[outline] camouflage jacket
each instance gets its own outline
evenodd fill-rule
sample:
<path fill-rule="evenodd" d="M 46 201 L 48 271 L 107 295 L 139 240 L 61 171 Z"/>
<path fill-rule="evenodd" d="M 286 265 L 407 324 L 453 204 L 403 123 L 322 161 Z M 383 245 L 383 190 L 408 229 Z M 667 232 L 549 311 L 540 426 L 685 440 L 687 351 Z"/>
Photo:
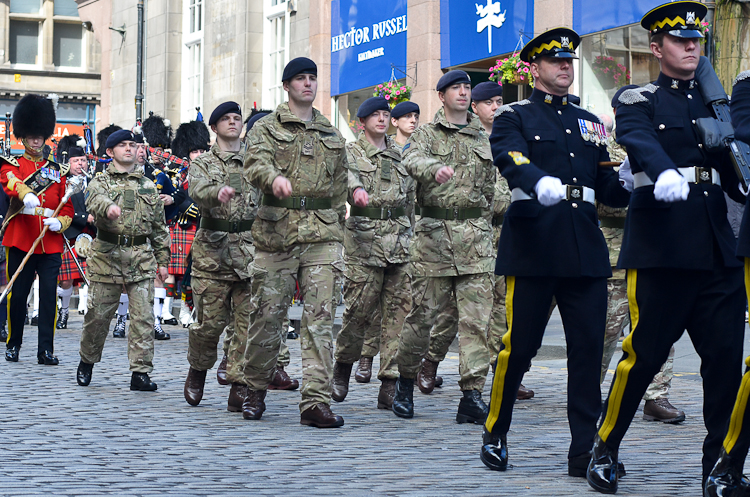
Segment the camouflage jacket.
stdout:
<path fill-rule="evenodd" d="M 244 174 L 243 160 L 245 153 L 244 142 L 239 152 L 222 152 L 218 145 L 214 143 L 209 152 L 196 157 L 190 164 L 188 186 L 190 196 L 197 205 L 202 219 L 217 219 L 235 222 L 253 220 L 256 214 L 259 195 L 258 190 L 247 181 Z M 193 255 L 192 271 L 195 276 L 212 279 L 229 280 L 237 280 L 249 278 L 248 265 L 253 261 L 254 253 L 253 241 L 251 231 L 236 233 L 199 228 L 196 234 L 191 251 Z M 232 186 L 235 190 L 235 197 L 227 203 L 221 203 L 218 199 L 218 193 L 223 186 Z"/>
<path fill-rule="evenodd" d="M 87 260 L 87 275 L 91 281 L 120 284 L 125 283 L 132 283 L 155 278 L 157 267 L 167 267 L 170 257 L 170 235 L 165 223 L 164 206 L 152 181 L 145 177 L 139 167 L 131 173 L 124 173 L 117 170 L 114 164 L 110 164 L 104 172 L 96 176 L 89 184 L 86 190 L 86 209 L 94 216 L 97 230 L 121 235 L 138 236 L 146 235 L 151 242 L 130 247 L 110 243 L 97 238 L 93 243 L 92 254 Z M 121 214 L 116 220 L 110 220 L 107 216 L 107 210 L 114 204 L 121 208 Z"/>
<path fill-rule="evenodd" d="M 245 173 L 250 182 L 259 188 L 263 195 L 273 195 L 272 185 L 275 178 L 281 175 L 288 179 L 292 186 L 292 195 L 317 198 L 331 198 L 333 208 L 310 210 L 260 205 L 252 231 L 256 248 L 267 251 L 283 251 L 297 243 L 343 242 L 343 226 L 346 212 L 347 176 L 349 172 L 349 186 L 352 190 L 362 186 L 356 171 L 349 171 L 345 151 L 345 142 L 342 136 L 318 110 L 313 109 L 313 119 L 308 122 L 303 121 L 291 112 L 287 103 L 282 103 L 275 111 L 261 119 L 255 124 L 246 138 Z"/>
<path fill-rule="evenodd" d="M 346 220 L 344 237 L 346 261 L 361 265 L 385 267 L 390 264 L 408 263 L 408 251 L 412 232 L 411 228 L 416 185 L 402 164 L 400 151 L 391 137 L 386 137 L 386 149 L 382 150 L 368 142 L 362 132 L 356 142 L 347 145 L 348 163 L 357 168 L 362 183 L 369 196 L 369 203 L 367 207 L 400 207 L 405 209 L 405 215 L 385 220 L 378 220 L 363 216 L 351 216 Z M 354 205 L 354 200 L 349 198 L 350 205 Z"/>
<path fill-rule="evenodd" d="M 492 270 L 495 254 L 492 244 L 491 218 L 496 177 L 496 169 L 493 163 L 488 138 L 478 119 L 469 112 L 469 125 L 462 129 L 446 120 L 442 107 L 431 123 L 418 128 L 410 138 L 403 152 L 403 164 L 417 183 L 416 199 L 420 207 L 461 208 L 481 208 L 482 217 L 464 220 L 442 220 L 423 216 L 416 222 L 410 255 L 415 276 L 449 276 L 487 272 Z M 441 185 L 435 179 L 436 172 L 443 166 L 451 166 L 455 172 L 452 179 Z"/>
<path fill-rule="evenodd" d="M 624 219 L 627 215 L 627 207 L 621 208 L 610 207 L 597 202 L 597 213 L 602 225 L 601 229 L 605 239 L 609 252 L 610 263 L 612 268 L 613 274 L 612 278 L 617 279 L 624 279 L 627 272 L 623 269 L 616 269 L 624 232 L 624 228 L 605 226 L 611 222 L 620 222 L 624 223 Z M 623 162 L 628 155 L 624 147 L 616 143 L 614 132 L 607 137 L 607 149 L 612 161 L 619 162 Z M 609 221 L 609 218 L 619 218 L 621 221 Z"/>

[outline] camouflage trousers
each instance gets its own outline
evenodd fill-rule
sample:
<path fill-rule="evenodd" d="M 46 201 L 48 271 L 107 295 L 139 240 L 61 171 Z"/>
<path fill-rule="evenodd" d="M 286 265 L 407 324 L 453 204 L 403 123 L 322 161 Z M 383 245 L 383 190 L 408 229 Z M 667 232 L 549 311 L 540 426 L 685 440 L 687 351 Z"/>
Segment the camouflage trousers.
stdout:
<path fill-rule="evenodd" d="M 189 326 L 188 361 L 191 367 L 199 371 L 206 371 L 212 368 L 217 360 L 217 348 L 222 332 L 226 330 L 229 343 L 226 349 L 227 361 L 227 381 L 234 383 L 245 383 L 241 369 L 244 357 L 247 333 L 251 311 L 251 284 L 249 280 L 222 280 L 205 278 L 192 275 L 192 286 L 197 320 Z"/>
<path fill-rule="evenodd" d="M 320 403 L 330 404 L 333 363 L 333 347 L 332 330 L 335 305 L 341 289 L 336 285 L 340 273 L 344 268 L 341 243 L 332 242 L 294 245 L 285 251 L 271 252 L 256 250 L 255 258 L 251 267 L 253 300 L 243 369 L 247 385 L 253 390 L 266 390 L 273 378 L 282 341 L 283 327 L 295 290 L 295 282 L 298 282 L 304 304 L 300 331 L 303 378 L 301 393 L 300 412 Z"/>
<path fill-rule="evenodd" d="M 393 359 L 398 348 L 400 334 L 405 318 L 411 307 L 411 285 L 407 264 L 395 264 L 384 267 L 363 266 L 354 264 L 347 264 L 344 296 L 347 306 L 343 318 L 342 328 L 337 337 L 335 356 L 336 361 L 351 365 L 364 355 L 363 346 L 366 336 L 377 336 L 381 354 L 378 376 L 380 380 L 398 378 L 398 371 Z"/>
<path fill-rule="evenodd" d="M 609 278 L 608 285 L 607 318 L 605 332 L 600 383 L 603 382 L 610 365 L 613 356 L 616 350 L 619 339 L 623 331 L 630 323 L 626 280 Z M 645 400 L 654 400 L 668 397 L 670 387 L 673 376 L 673 368 L 675 349 L 672 345 L 667 359 L 649 385 L 643 398 Z"/>
<path fill-rule="evenodd" d="M 416 378 L 421 366 L 421 360 L 429 351 L 432 331 L 432 340 L 439 340 L 438 348 L 447 342 L 449 346 L 457 333 L 459 337 L 459 385 L 461 390 L 483 390 L 489 367 L 489 353 L 487 343 L 487 330 L 492 307 L 492 277 L 490 273 L 480 273 L 467 275 L 444 277 L 412 277 L 412 308 L 405 320 L 395 361 L 398 365 L 399 373 L 406 378 Z M 436 321 L 449 316 L 453 320 L 450 328 Z"/>
<path fill-rule="evenodd" d="M 116 313 L 123 287 L 128 296 L 131 320 L 128 335 L 128 357 L 131 371 L 141 373 L 150 373 L 153 369 L 154 343 L 154 317 L 153 313 L 154 283 L 152 278 L 133 283 L 119 284 L 92 281 L 89 288 L 88 309 L 84 319 L 80 344 L 80 355 L 83 362 L 90 364 L 99 363 L 112 319 Z"/>
<path fill-rule="evenodd" d="M 290 353 L 287 343 L 287 330 L 289 326 L 287 318 L 282 329 L 282 343 L 280 348 L 278 361 L 277 365 L 283 368 L 287 367 L 291 362 Z M 228 357 L 228 354 L 234 333 L 233 321 L 231 319 L 224 330 L 225 336 L 223 343 L 223 354 Z"/>

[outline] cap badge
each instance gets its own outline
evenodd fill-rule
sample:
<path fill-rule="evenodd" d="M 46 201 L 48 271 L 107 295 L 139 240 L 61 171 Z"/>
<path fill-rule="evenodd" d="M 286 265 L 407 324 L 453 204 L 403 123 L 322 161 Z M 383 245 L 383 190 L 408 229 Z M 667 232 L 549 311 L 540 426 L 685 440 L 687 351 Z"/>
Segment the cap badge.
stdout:
<path fill-rule="evenodd" d="M 561 37 L 561 48 L 565 48 L 569 49 L 570 47 L 569 37 Z"/>
<path fill-rule="evenodd" d="M 689 25 L 690 24 L 695 24 L 695 20 L 696 16 L 695 17 L 695 12 L 687 12 L 686 15 L 686 19 L 685 23 Z"/>

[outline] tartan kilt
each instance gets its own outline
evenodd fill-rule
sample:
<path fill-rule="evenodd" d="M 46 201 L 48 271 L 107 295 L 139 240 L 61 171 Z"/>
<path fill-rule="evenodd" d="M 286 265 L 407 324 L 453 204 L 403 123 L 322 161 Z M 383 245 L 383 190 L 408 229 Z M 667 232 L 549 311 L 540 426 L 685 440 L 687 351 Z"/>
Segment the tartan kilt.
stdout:
<path fill-rule="evenodd" d="M 73 259 L 73 254 L 77 257 L 75 250 L 71 242 L 72 253 L 65 248 L 62 254 L 62 262 L 58 278 L 58 282 L 68 280 L 73 280 L 74 284 L 84 282 Z M 79 257 L 78 258 L 79 263 L 84 272 L 86 271 L 86 259 Z"/>
<path fill-rule="evenodd" d="M 191 223 L 186 230 L 181 227 L 176 223 L 169 228 L 171 241 L 170 249 L 171 253 L 170 261 L 168 265 L 168 273 L 174 275 L 184 275 L 187 267 L 187 257 L 196 234 L 197 228 L 195 224 Z"/>

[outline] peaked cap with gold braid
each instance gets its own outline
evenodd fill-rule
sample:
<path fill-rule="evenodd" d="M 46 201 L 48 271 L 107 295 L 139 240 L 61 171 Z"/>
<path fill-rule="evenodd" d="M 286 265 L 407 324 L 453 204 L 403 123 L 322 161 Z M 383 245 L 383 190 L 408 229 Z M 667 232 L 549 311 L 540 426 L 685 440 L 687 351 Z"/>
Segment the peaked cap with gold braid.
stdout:
<path fill-rule="evenodd" d="M 580 43 L 580 37 L 574 30 L 563 27 L 558 27 L 547 31 L 535 37 L 524 46 L 519 55 L 521 60 L 530 63 L 543 56 L 556 58 L 577 59 L 575 52 Z"/>
<path fill-rule="evenodd" d="M 647 30 L 653 35 L 664 32 L 676 37 L 683 38 L 703 38 L 701 26 L 701 21 L 706 18 L 707 11 L 707 7 L 702 3 L 695 1 L 676 1 L 656 7 L 644 15 L 641 21 L 641 26 Z"/>

